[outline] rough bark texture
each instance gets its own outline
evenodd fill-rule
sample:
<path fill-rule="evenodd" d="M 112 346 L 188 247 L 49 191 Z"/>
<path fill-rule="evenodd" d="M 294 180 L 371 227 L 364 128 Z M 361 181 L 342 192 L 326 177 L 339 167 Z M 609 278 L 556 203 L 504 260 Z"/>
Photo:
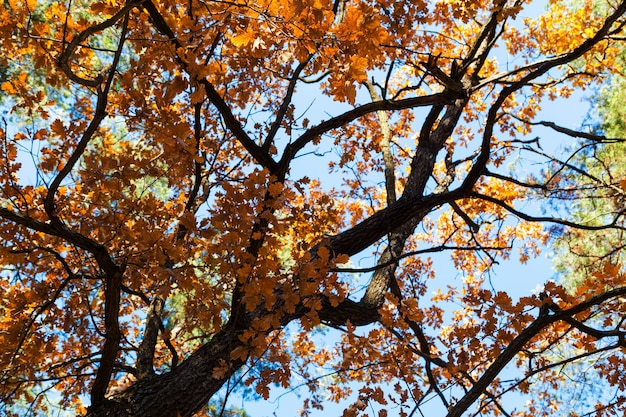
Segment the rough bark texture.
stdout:
<path fill-rule="evenodd" d="M 185 360 L 175 369 L 167 373 L 142 379 L 135 383 L 125 391 L 107 400 L 100 406 L 90 409 L 87 415 L 91 417 L 100 416 L 115 417 L 138 416 L 146 417 L 169 416 L 190 416 L 206 405 L 211 397 L 235 371 L 243 365 L 243 360 L 231 360 L 230 353 L 236 346 L 241 346 L 242 342 L 238 339 L 239 333 L 224 329 L 213 337 L 212 341 L 203 346 Z M 228 372 L 218 378 L 214 377 L 213 371 L 221 365 L 221 359 L 230 365 Z"/>

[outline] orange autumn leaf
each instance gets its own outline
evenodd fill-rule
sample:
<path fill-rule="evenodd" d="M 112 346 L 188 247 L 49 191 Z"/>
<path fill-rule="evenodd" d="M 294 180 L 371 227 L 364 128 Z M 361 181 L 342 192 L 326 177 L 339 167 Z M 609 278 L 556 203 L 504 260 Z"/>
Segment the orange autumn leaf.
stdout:
<path fill-rule="evenodd" d="M 181 1 L 169 0 L 71 2 L 6 0 L 0 8 L 0 105 L 0 397 L 5 415 L 64 413 L 88 416 L 184 416 L 241 413 L 237 406 L 221 403 L 223 389 L 258 396 L 286 408 L 275 413 L 313 415 L 335 401 L 346 416 L 432 414 L 431 406 L 448 416 L 517 414 L 541 417 L 568 413 L 609 415 L 624 407 L 623 350 L 626 289 L 621 265 L 607 261 L 572 289 L 551 281 L 553 271 L 530 269 L 552 239 L 568 230 L 624 230 L 623 209 L 606 210 L 608 195 L 621 205 L 625 184 L 605 163 L 600 174 L 577 162 L 582 154 L 592 159 L 616 144 L 593 131 L 581 130 L 575 111 L 585 90 L 622 71 L 626 2 L 549 1 L 545 9 L 522 1 L 376 1 L 288 0 Z M 615 392 L 613 403 L 592 394 L 573 406 L 562 398 L 575 374 L 596 377 L 589 392 Z M 569 248 L 572 253 L 586 252 L 579 242 Z"/>

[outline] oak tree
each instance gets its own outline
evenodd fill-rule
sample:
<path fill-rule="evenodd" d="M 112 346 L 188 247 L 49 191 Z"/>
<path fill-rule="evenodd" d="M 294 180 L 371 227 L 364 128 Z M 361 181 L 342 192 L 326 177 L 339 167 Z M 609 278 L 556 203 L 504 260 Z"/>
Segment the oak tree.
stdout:
<path fill-rule="evenodd" d="M 537 253 L 550 234 L 549 224 L 584 230 L 622 229 L 623 207 L 606 210 L 592 224 L 570 214 L 570 202 L 591 186 L 624 194 L 624 184 L 589 174 L 578 181 L 585 169 L 553 142 L 589 149 L 612 145 L 602 136 L 541 119 L 543 102 L 567 97 L 622 70 L 619 56 L 626 17 L 626 2 L 607 0 L 601 9 L 588 0 L 576 8 L 551 0 L 542 14 L 524 0 L 415 1 L 361 0 L 153 0 L 103 1 L 5 0 L 0 8 L 2 119 L 0 134 L 0 291 L 0 393 L 4 413 L 11 414 L 14 404 L 28 402 L 36 413 L 47 413 L 50 390 L 63 408 L 88 416 L 186 416 L 215 413 L 209 403 L 223 387 L 241 380 L 267 399 L 273 383 L 287 388 L 303 380 L 310 391 L 302 406 L 303 415 L 331 400 L 345 404 L 344 415 L 414 415 L 437 401 L 442 415 L 549 415 L 561 406 L 552 395 L 526 396 L 537 383 L 556 390 L 568 382 L 559 370 L 566 364 L 593 357 L 599 375 L 618 392 L 612 399 L 599 398 L 592 411 L 605 416 L 624 406 L 625 288 L 619 267 L 608 263 L 584 280 L 573 293 L 549 281 L 539 293 L 517 298 L 489 286 L 489 272 L 499 260 L 518 255 L 522 262 Z M 462 277 L 457 281 L 437 278 L 431 254 L 445 251 Z M 552 353 L 567 343 L 576 345 L 571 356 L 560 358 Z M 537 124 L 551 132 L 533 138 Z"/>

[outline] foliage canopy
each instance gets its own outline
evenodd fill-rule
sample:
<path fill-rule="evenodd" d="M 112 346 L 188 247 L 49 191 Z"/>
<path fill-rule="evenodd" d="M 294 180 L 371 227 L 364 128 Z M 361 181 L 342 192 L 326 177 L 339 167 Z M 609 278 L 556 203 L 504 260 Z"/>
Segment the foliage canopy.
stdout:
<path fill-rule="evenodd" d="M 273 383 L 288 388 L 303 380 L 310 392 L 303 405 L 303 415 L 331 400 L 345 404 L 344 415 L 415 415 L 434 401 L 447 417 L 481 414 L 531 416 L 551 415 L 562 406 L 554 395 L 527 396 L 538 382 L 556 391 L 567 382 L 562 366 L 588 359 L 616 394 L 589 406 L 601 416 L 624 407 L 625 289 L 619 266 L 607 262 L 581 281 L 573 293 L 549 281 L 538 294 L 517 298 L 489 287 L 488 273 L 499 260 L 518 255 L 523 263 L 549 239 L 548 224 L 580 230 L 623 229 L 623 206 L 608 207 L 592 220 L 571 214 L 572 201 L 596 198 L 589 188 L 624 195 L 624 182 L 593 172 L 574 154 L 613 143 L 605 137 L 539 118 L 542 102 L 566 98 L 622 69 L 618 58 L 626 19 L 626 2 L 609 1 L 601 8 L 587 0 L 575 9 L 560 1 L 550 1 L 544 14 L 533 17 L 528 1 L 248 0 L 157 0 L 101 1 L 5 0 L 0 8 L 3 56 L 0 60 L 1 102 L 6 110 L 0 132 L 0 292 L 0 396 L 6 414 L 25 401 L 38 413 L 47 413 L 52 390 L 63 408 L 88 416 L 186 416 L 217 411 L 209 402 L 226 384 L 242 379 L 266 399 Z M 429 255 L 447 251 L 462 280 L 440 280 Z M 555 141 L 573 149 L 567 156 Z M 531 138 L 538 125 L 545 136 Z"/>

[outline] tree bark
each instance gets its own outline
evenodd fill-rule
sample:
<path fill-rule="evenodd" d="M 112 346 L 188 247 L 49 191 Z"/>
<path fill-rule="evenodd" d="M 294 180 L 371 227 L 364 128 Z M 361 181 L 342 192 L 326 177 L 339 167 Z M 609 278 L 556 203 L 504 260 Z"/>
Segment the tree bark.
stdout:
<path fill-rule="evenodd" d="M 244 344 L 238 339 L 239 333 L 226 328 L 216 334 L 211 341 L 200 348 L 173 370 L 167 373 L 145 378 L 138 381 L 121 393 L 106 399 L 103 404 L 88 411 L 87 417 L 122 417 L 139 416 L 143 417 L 174 416 L 188 417 L 199 411 L 232 375 L 239 368 L 244 364 L 243 360 L 231 360 L 230 354 L 234 348 Z M 223 374 L 214 373 L 215 369 L 222 368 L 224 363 L 229 365 L 227 372 Z"/>

